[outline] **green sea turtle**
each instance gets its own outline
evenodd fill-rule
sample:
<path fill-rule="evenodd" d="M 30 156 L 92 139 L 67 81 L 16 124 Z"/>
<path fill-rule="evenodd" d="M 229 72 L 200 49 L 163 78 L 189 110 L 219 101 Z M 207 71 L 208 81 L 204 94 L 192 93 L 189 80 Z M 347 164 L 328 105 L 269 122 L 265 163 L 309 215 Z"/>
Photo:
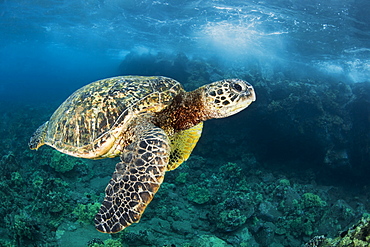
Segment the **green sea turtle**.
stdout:
<path fill-rule="evenodd" d="M 53 114 L 49 120 L 39 127 L 31 138 L 29 144 L 30 149 L 36 149 L 45 144 L 50 146 L 63 153 L 77 157 L 92 159 L 109 158 L 120 156 L 121 160 L 116 166 L 114 173 L 105 190 L 106 195 L 100 209 L 95 218 L 96 229 L 105 233 L 115 233 L 134 223 L 139 221 L 144 211 L 163 181 L 165 172 L 176 168 L 189 157 L 201 134 L 204 120 L 215 118 L 223 118 L 239 112 L 249 106 L 256 98 L 253 87 L 247 82 L 237 79 L 231 79 L 214 82 L 187 93 L 178 81 L 165 77 L 121 76 L 101 80 L 91 83 L 79 89 L 66 99 Z"/>

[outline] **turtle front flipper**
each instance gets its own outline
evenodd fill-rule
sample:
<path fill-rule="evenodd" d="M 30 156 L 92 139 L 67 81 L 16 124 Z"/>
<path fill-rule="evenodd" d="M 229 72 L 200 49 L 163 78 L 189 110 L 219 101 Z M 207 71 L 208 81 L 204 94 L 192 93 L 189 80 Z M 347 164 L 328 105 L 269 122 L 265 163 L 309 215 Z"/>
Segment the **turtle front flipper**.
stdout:
<path fill-rule="evenodd" d="M 180 131 L 172 136 L 170 137 L 171 149 L 170 159 L 167 168 L 168 171 L 175 169 L 188 159 L 196 145 L 201 135 L 203 127 L 203 122 L 202 122 L 190 128 L 185 130 Z"/>
<path fill-rule="evenodd" d="M 101 207 L 95 218 L 96 229 L 101 232 L 108 233 L 114 233 L 122 230 L 133 223 L 138 222 L 145 209 L 152 199 L 163 181 L 169 159 L 170 147 L 168 138 L 163 130 L 153 125 L 137 131 L 141 135 L 129 145 L 124 150 L 121 156 L 121 162 L 116 164 L 116 169 L 105 191 L 106 195 Z"/>

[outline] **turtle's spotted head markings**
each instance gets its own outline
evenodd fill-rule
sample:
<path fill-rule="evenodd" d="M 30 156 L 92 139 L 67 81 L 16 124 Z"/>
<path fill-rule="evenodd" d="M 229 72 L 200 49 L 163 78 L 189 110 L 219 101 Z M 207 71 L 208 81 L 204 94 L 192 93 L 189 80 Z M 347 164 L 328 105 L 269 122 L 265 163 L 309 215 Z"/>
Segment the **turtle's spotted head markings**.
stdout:
<path fill-rule="evenodd" d="M 204 86 L 199 89 L 204 90 L 204 107 L 210 118 L 221 118 L 230 116 L 239 112 L 249 106 L 252 102 L 256 100 L 256 95 L 254 90 L 252 86 L 248 82 L 238 79 L 225 79 L 227 80 L 218 81 Z"/>

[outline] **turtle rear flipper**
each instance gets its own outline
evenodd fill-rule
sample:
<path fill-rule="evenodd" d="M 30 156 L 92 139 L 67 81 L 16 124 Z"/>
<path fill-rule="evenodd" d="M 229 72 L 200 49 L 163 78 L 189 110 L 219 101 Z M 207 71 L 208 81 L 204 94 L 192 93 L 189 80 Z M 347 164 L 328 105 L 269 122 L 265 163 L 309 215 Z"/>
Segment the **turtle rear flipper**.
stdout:
<path fill-rule="evenodd" d="M 46 135 L 48 124 L 49 122 L 47 121 L 39 127 L 34 133 L 30 139 L 29 144 L 28 144 L 30 149 L 37 150 L 40 146 L 44 145 L 44 140 Z"/>
<path fill-rule="evenodd" d="M 95 226 L 98 231 L 106 233 L 114 233 L 122 230 L 133 223 L 138 222 L 145 209 L 152 199 L 163 181 L 169 159 L 170 147 L 168 137 L 162 129 L 151 125 L 145 130 L 141 129 L 137 132 L 141 134 L 134 141 L 124 149 L 121 158 L 121 162 L 116 164 L 116 169 L 105 191 L 106 195 L 103 203 L 98 213 L 95 218 Z"/>

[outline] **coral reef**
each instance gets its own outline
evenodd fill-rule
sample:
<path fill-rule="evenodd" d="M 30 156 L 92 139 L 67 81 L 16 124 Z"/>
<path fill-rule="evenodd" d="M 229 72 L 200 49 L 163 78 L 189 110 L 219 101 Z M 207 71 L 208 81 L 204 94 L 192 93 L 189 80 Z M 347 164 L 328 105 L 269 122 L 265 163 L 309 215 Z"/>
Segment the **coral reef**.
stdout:
<path fill-rule="evenodd" d="M 10 230 L 8 233 L 10 238 L 19 245 L 26 245 L 30 242 L 37 242 L 41 236 L 39 232 L 47 231 L 51 233 L 48 229 L 55 229 L 60 223 L 64 214 L 70 209 L 68 191 L 69 185 L 60 179 L 50 177 L 44 172 L 35 172 L 30 178 L 26 179 L 19 172 L 15 172 L 11 180 L 3 180 L 1 183 L 2 190 L 1 214 L 5 219 L 5 227 Z M 44 235 L 48 236 L 49 234 Z"/>
<path fill-rule="evenodd" d="M 195 239 L 198 234 L 209 235 L 210 231 L 231 246 L 297 246 L 319 234 L 334 236 L 338 230 L 353 222 L 361 216 L 365 210 L 364 205 L 357 202 L 351 206 L 343 200 L 339 200 L 335 197 L 339 192 L 335 188 L 301 183 L 295 178 L 287 178 L 260 168 L 249 169 L 248 164 L 237 163 L 216 164 L 193 155 L 185 164 L 167 175 L 167 179 L 158 195 L 151 204 L 155 205 L 147 209 L 148 220 L 144 216 L 140 224 L 131 227 L 129 232 L 146 230 L 149 243 L 155 243 L 159 246 L 171 243 L 181 247 L 189 239 Z M 187 182 L 195 187 L 208 189 L 212 196 L 207 202 L 202 204 L 194 203 L 190 206 L 184 199 L 193 202 L 187 196 L 187 189 L 190 185 L 180 182 L 176 178 L 182 174 L 192 174 L 191 176 L 187 175 Z M 170 232 L 176 232 L 178 241 L 169 242 L 164 234 Z M 192 246 L 197 246 L 196 242 L 187 242 Z M 147 246 L 142 243 L 133 246 Z M 213 172 L 208 167 L 214 167 Z M 150 218 L 155 216 L 159 219 Z M 251 161 L 255 160 L 249 157 Z"/>
<path fill-rule="evenodd" d="M 190 185 L 187 187 L 187 191 L 188 195 L 187 196 L 188 200 L 194 202 L 198 204 L 202 204 L 207 203 L 210 199 L 211 196 L 209 190 L 206 188 L 199 187 L 196 185 Z"/>
<path fill-rule="evenodd" d="M 92 218 L 93 220 L 95 216 L 100 208 L 101 205 L 102 204 L 94 202 L 96 203 L 81 204 L 77 204 L 77 205 L 72 212 L 77 218 L 77 221 L 83 223 L 87 224 L 91 224 Z"/>
<path fill-rule="evenodd" d="M 167 173 L 163 184 L 138 224 L 134 224 L 121 233 L 110 236 L 94 231 L 93 217 L 104 195 L 104 189 L 111 176 L 118 159 L 90 160 L 77 159 L 60 153 L 50 148 L 41 148 L 36 152 L 28 150 L 26 143 L 34 130 L 55 110 L 59 102 L 45 104 L 0 106 L 3 118 L 0 124 L 0 195 L 2 199 L 0 203 L 0 246 L 62 246 L 63 241 L 87 233 L 81 245 L 101 246 L 174 246 L 178 247 L 215 245 L 222 246 L 300 246 L 305 243 L 309 246 L 368 246 L 369 236 L 369 219 L 364 219 L 352 227 L 362 216 L 370 215 L 369 197 L 370 145 L 370 87 L 368 82 L 348 84 L 332 81 L 291 80 L 281 73 L 272 79 L 258 74 L 258 68 L 243 70 L 225 70 L 209 61 L 187 57 L 183 54 L 169 55 L 165 54 L 149 55 L 130 54 L 121 65 L 121 73 L 142 74 L 144 68 L 149 75 L 161 74 L 174 77 L 184 83 L 187 89 L 195 88 L 207 82 L 227 77 L 237 77 L 251 81 L 255 86 L 258 96 L 258 104 L 251 106 L 249 110 L 230 118 L 206 122 L 204 134 L 190 159 L 175 170 Z M 349 229 L 336 238 L 337 232 Z"/>
<path fill-rule="evenodd" d="M 126 247 L 126 245 L 123 245 L 121 241 L 117 239 L 110 239 L 103 241 L 96 239 L 94 239 L 88 243 L 88 247 Z"/>
<path fill-rule="evenodd" d="M 326 206 L 326 202 L 322 200 L 319 196 L 312 193 L 306 193 L 302 195 L 303 205 L 304 208 L 317 207 L 322 207 Z"/>
<path fill-rule="evenodd" d="M 303 246 L 308 247 L 366 247 L 370 246 L 370 218 L 363 218 L 350 228 L 342 232 L 338 237 L 333 239 L 331 238 L 327 238 L 323 236 L 316 236 Z"/>
<path fill-rule="evenodd" d="M 76 160 L 70 157 L 65 154 L 59 152 L 55 150 L 52 150 L 52 156 L 51 156 L 49 165 L 53 168 L 55 169 L 55 171 L 64 173 L 65 172 L 72 170 L 74 168 Z"/>

